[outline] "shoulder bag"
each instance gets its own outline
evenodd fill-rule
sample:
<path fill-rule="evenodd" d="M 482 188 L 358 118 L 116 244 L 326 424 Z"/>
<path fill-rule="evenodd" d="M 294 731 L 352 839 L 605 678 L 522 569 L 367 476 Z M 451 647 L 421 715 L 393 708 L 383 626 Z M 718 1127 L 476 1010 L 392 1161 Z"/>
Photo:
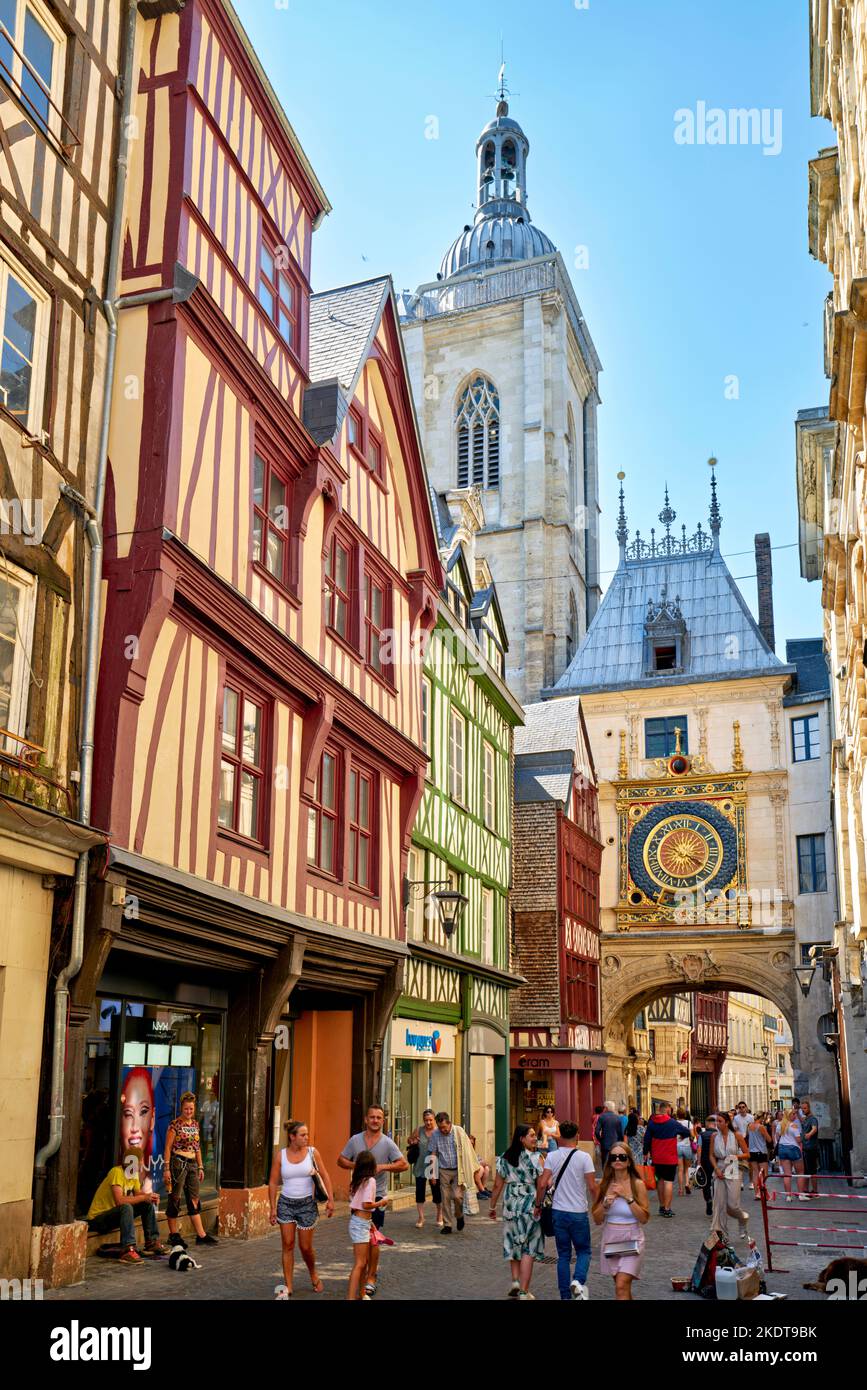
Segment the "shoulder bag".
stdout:
<path fill-rule="evenodd" d="M 312 1166 L 312 1175 L 313 1197 L 315 1202 L 319 1204 L 326 1202 L 330 1199 L 323 1180 L 319 1172 L 316 1161 L 315 1152 L 311 1145 L 310 1151 Z"/>
<path fill-rule="evenodd" d="M 570 1163 L 572 1158 L 577 1151 L 577 1147 L 570 1151 L 553 1184 L 550 1184 L 544 1197 L 540 1215 L 540 1223 L 543 1237 L 554 1237 L 553 1214 L 553 1201 L 556 1190 Z"/>

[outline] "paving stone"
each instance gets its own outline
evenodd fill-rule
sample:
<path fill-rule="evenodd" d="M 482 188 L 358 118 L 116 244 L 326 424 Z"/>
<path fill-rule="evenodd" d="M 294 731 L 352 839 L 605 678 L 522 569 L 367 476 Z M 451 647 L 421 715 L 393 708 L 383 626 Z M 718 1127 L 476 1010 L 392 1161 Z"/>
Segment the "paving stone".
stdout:
<path fill-rule="evenodd" d="M 431 1219 L 422 1231 L 415 1228 L 415 1209 L 388 1214 L 387 1232 L 397 1243 L 381 1252 L 379 1300 L 490 1300 L 506 1296 L 510 1281 L 508 1266 L 502 1255 L 502 1225 L 491 1221 L 483 1204 L 480 1216 L 468 1219 L 465 1231 L 442 1237 Z M 166 1261 L 148 1262 L 137 1268 L 122 1267 L 94 1257 L 88 1261 L 86 1282 L 76 1287 L 46 1292 L 46 1300 L 271 1300 L 282 1277 L 278 1231 L 256 1241 L 222 1241 L 217 1247 L 190 1248 L 202 1269 L 183 1274 L 170 1270 Z M 695 1192 L 689 1198 L 674 1198 L 675 1219 L 661 1220 L 652 1194 L 643 1277 L 635 1287 L 636 1298 L 700 1304 L 689 1294 L 672 1295 L 671 1276 L 689 1276 L 708 1225 L 702 1196 Z M 296 1248 L 295 1302 L 344 1299 L 352 1261 L 345 1208 L 329 1221 L 321 1219 L 316 1232 L 318 1267 L 326 1292 L 315 1296 Z M 822 1296 L 801 1287 L 838 1253 L 832 1249 L 779 1251 L 776 1257 L 788 1272 L 768 1276 L 768 1288 L 786 1293 L 790 1300 L 811 1300 Z M 821 1203 L 795 1203 L 778 1210 L 773 1225 L 814 1227 L 844 1224 L 845 1216 L 821 1216 Z M 538 1300 L 558 1300 L 554 1243 L 549 1240 L 546 1262 L 536 1267 L 531 1288 Z M 590 1288 L 591 1300 L 613 1300 L 613 1281 L 599 1272 L 599 1231 L 594 1227 Z M 764 1258 L 759 1205 L 747 1188 L 743 1196 Z M 832 1241 L 833 1237 L 809 1232 L 779 1232 L 781 1238 Z M 733 1241 L 739 1252 L 746 1248 L 740 1240 Z"/>

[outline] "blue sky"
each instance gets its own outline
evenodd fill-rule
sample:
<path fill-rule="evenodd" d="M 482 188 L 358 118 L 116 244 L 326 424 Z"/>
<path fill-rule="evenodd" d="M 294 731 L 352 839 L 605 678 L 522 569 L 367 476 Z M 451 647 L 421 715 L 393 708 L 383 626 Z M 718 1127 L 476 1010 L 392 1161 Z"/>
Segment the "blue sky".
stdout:
<path fill-rule="evenodd" d="M 629 528 L 656 526 L 666 479 L 680 524 L 706 523 L 710 453 L 717 455 L 723 552 L 755 611 L 753 535 L 768 530 L 774 547 L 777 650 L 783 656 L 785 638 L 820 634 L 819 586 L 801 580 L 798 566 L 793 424 L 796 411 L 828 402 L 822 363 L 822 308 L 832 279 L 807 250 L 807 160 L 835 140 L 830 125 L 809 115 L 807 0 L 589 0 L 585 9 L 570 0 L 391 3 L 386 0 L 234 0 L 241 17 L 334 208 L 314 241 L 313 280 L 316 290 L 390 271 L 399 290 L 434 278 L 442 255 L 472 213 L 475 138 L 492 113 L 502 34 L 513 113 L 529 136 L 528 189 L 531 216 L 562 250 L 603 365 L 599 419 L 602 569 L 615 566 L 616 473 L 625 470 Z M 760 107 L 781 123 L 781 152 L 767 156 L 760 145 L 676 144 L 675 111 Z M 588 247 L 589 267 L 574 270 L 575 247 Z M 425 138 L 431 115 L 438 120 L 438 139 Z"/>

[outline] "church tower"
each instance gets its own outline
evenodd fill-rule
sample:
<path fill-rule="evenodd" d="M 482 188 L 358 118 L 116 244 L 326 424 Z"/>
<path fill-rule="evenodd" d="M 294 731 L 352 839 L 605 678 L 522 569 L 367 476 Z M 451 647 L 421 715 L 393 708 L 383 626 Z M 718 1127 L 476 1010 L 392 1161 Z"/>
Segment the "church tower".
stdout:
<path fill-rule="evenodd" d="M 596 610 L 600 598 L 596 421 L 600 364 L 562 255 L 530 217 L 527 192 L 529 140 L 512 115 L 502 85 L 495 113 L 476 141 L 476 213 L 447 250 L 436 279 L 402 296 L 402 328 L 430 479 L 436 494 L 453 505 L 466 490 L 477 490 L 485 518 L 476 540 L 478 558 L 487 563 L 497 587 L 509 640 L 506 667 L 507 680 L 522 703 L 533 702 L 565 672 Z"/>

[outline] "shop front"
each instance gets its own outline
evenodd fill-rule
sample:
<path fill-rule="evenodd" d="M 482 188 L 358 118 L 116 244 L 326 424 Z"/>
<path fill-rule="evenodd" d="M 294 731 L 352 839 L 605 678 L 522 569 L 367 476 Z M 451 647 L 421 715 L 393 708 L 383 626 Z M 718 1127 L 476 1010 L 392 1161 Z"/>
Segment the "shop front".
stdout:
<path fill-rule="evenodd" d="M 592 1139 L 594 1106 L 603 1104 L 605 1099 L 605 1075 L 607 1059 L 604 1054 L 557 1047 L 530 1049 L 515 1045 L 517 1035 L 513 1030 L 510 1057 L 510 1109 L 512 1126 L 521 1123 L 536 1124 L 543 1106 L 553 1105 L 558 1119 L 577 1121 L 581 1140 Z"/>
<path fill-rule="evenodd" d="M 389 1105 L 389 1130 L 394 1141 L 405 1153 L 409 1136 L 421 1123 L 423 1110 L 445 1111 L 456 1118 L 455 1093 L 456 1066 L 458 1051 L 458 1029 L 454 1024 L 427 1021 L 408 1017 L 397 1017 L 392 1021 L 390 1042 L 391 1078 Z M 399 1187 L 409 1186 L 414 1179 L 411 1170 L 396 1177 L 395 1184 Z"/>
<path fill-rule="evenodd" d="M 164 1152 L 168 1125 L 180 1112 L 180 1096 L 188 1090 L 196 1096 L 204 1180 L 201 1186 L 203 1203 L 218 1196 L 221 1136 L 221 1085 L 226 999 L 223 991 L 207 990 L 208 1004 L 200 1002 L 162 1001 L 144 996 L 150 982 L 113 981 L 105 976 L 85 1028 L 85 1054 L 81 1096 L 81 1139 L 76 1201 L 77 1213 L 84 1217 L 98 1185 L 128 1147 L 140 1149 L 144 1186 L 165 1197 Z"/>

